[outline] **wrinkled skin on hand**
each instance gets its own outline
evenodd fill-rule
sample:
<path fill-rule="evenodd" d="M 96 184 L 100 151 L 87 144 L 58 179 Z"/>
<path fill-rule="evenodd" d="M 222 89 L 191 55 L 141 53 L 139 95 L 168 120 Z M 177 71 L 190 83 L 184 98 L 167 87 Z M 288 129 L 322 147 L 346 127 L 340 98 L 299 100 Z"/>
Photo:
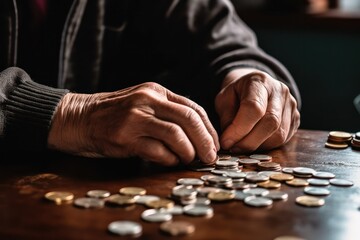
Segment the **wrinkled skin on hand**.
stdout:
<path fill-rule="evenodd" d="M 190 162 L 196 157 L 205 163 L 210 163 L 215 161 L 219 145 L 217 133 L 210 122 L 204 109 L 189 99 L 174 93 L 156 83 L 149 82 L 118 91 L 92 94 L 81 94 L 69 93 L 64 96 L 56 109 L 49 134 L 48 141 L 49 148 L 77 155 L 89 157 L 101 157 L 122 158 L 136 156 L 165 165 L 174 165 L 181 161 L 186 164 Z"/>
<path fill-rule="evenodd" d="M 216 109 L 220 119 L 222 131 L 220 138 L 221 147 L 226 150 L 238 153 L 248 153 L 257 150 L 269 150 L 280 146 L 289 141 L 291 137 L 295 134 L 300 124 L 300 115 L 295 98 L 291 94 L 289 88 L 283 83 L 273 78 L 269 74 L 252 69 L 237 69 L 229 73 L 224 80 L 222 85 L 222 89 L 217 96 L 215 102 Z"/>

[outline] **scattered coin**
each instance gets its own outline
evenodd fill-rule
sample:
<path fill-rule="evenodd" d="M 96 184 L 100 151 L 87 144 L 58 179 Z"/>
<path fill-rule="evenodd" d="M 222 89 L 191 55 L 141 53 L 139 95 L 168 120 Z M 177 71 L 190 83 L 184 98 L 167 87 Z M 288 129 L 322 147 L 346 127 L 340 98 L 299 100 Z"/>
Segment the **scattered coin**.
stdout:
<path fill-rule="evenodd" d="M 251 188 L 247 189 L 244 189 L 243 192 L 250 195 L 257 196 L 264 196 L 268 194 L 269 192 L 269 190 L 262 188 Z"/>
<path fill-rule="evenodd" d="M 288 235 L 282 235 L 284 236 L 279 236 L 274 239 L 275 240 L 307 240 L 305 239 L 300 237 Z"/>
<path fill-rule="evenodd" d="M 287 181 L 294 179 L 294 176 L 290 174 L 282 173 L 278 173 L 276 174 L 272 174 L 270 177 L 270 179 L 282 182 Z"/>
<path fill-rule="evenodd" d="M 98 198 L 82 197 L 84 198 L 79 198 L 75 199 L 74 204 L 76 206 L 82 208 L 103 208 L 105 203 L 104 200 Z"/>
<path fill-rule="evenodd" d="M 144 188 L 134 187 L 124 187 L 119 190 L 119 192 L 120 194 L 132 196 L 140 195 L 144 195 L 146 194 L 146 190 Z"/>
<path fill-rule="evenodd" d="M 304 189 L 304 193 L 311 195 L 320 196 L 325 196 L 330 194 L 330 191 L 328 189 L 320 187 L 305 187 Z"/>
<path fill-rule="evenodd" d="M 334 179 L 331 179 L 329 180 L 331 185 L 345 187 L 349 187 L 354 185 L 353 182 L 345 179 L 332 178 Z"/>
<path fill-rule="evenodd" d="M 185 221 L 167 221 L 169 222 L 165 222 L 160 225 L 160 229 L 164 232 L 170 234 L 171 236 L 175 236 L 186 235 L 193 233 L 195 231 L 195 227 L 192 223 Z"/>
<path fill-rule="evenodd" d="M 269 181 L 257 183 L 258 186 L 263 188 L 270 189 L 274 189 L 279 188 L 281 187 L 281 183 L 277 181 L 273 181 L 271 180 Z"/>
<path fill-rule="evenodd" d="M 132 196 L 116 194 L 114 194 L 105 199 L 105 203 L 112 205 L 116 205 L 121 206 L 130 205 L 135 203 L 137 198 L 136 196 Z"/>
<path fill-rule="evenodd" d="M 174 201 L 163 198 L 161 198 L 157 200 L 152 200 L 145 203 L 148 207 L 156 209 L 165 208 L 171 208 L 175 206 Z"/>
<path fill-rule="evenodd" d="M 284 167 L 283 169 L 282 167 L 282 172 L 290 174 L 294 173 L 293 172 L 293 168 L 291 167 Z"/>
<path fill-rule="evenodd" d="M 310 185 L 317 186 L 328 186 L 330 184 L 329 180 L 325 179 L 309 178 L 311 179 L 306 180 L 308 181 Z"/>
<path fill-rule="evenodd" d="M 293 169 L 293 173 L 301 175 L 311 175 L 311 176 L 317 172 L 314 169 L 305 167 L 296 167 L 294 168 Z"/>
<path fill-rule="evenodd" d="M 309 184 L 309 182 L 308 181 L 304 179 L 294 178 L 294 179 L 287 181 L 286 180 L 286 184 L 291 185 L 289 186 L 300 187 L 308 186 Z"/>
<path fill-rule="evenodd" d="M 313 174 L 313 176 L 317 178 L 326 179 L 330 179 L 335 177 L 335 174 L 328 172 L 323 172 L 319 171 Z"/>
<path fill-rule="evenodd" d="M 194 178 L 181 178 L 177 180 L 177 183 L 181 185 L 194 186 L 200 186 L 204 184 L 204 181 L 200 180 L 202 179 Z"/>
<path fill-rule="evenodd" d="M 249 156 L 249 158 L 256 159 L 262 161 L 270 161 L 272 160 L 272 156 L 263 154 L 253 154 Z"/>
<path fill-rule="evenodd" d="M 234 199 L 235 195 L 235 193 L 231 191 L 227 191 L 221 190 L 223 191 L 211 192 L 209 193 L 207 197 L 212 201 L 220 202 L 227 201 Z"/>
<path fill-rule="evenodd" d="M 172 214 L 165 212 L 160 211 L 156 209 L 148 209 L 144 211 L 143 211 L 141 215 L 141 218 L 146 221 L 151 222 L 163 222 L 172 220 Z"/>
<path fill-rule="evenodd" d="M 73 194 L 69 192 L 59 191 L 54 191 L 46 193 L 44 197 L 48 200 L 55 202 L 58 206 L 59 205 L 63 203 L 68 203 L 72 201 L 74 197 L 74 195 Z"/>
<path fill-rule="evenodd" d="M 122 236 L 134 236 L 132 237 L 140 236 L 142 232 L 142 226 L 138 223 L 131 221 L 113 221 L 115 222 L 111 222 L 108 226 L 108 229 L 111 233 L 116 234 Z"/>
<path fill-rule="evenodd" d="M 324 205 L 325 204 L 325 200 L 321 198 L 310 196 L 300 196 L 296 198 L 296 203 L 303 206 L 312 207 L 319 207 Z"/>
<path fill-rule="evenodd" d="M 286 192 L 278 191 L 269 191 L 269 193 L 265 195 L 267 199 L 268 198 L 269 198 L 273 200 L 284 200 L 288 199 L 288 194 Z"/>
<path fill-rule="evenodd" d="M 110 196 L 110 192 L 105 190 L 91 190 L 89 191 L 88 191 L 86 195 L 89 197 L 96 198 L 105 198 Z"/>
<path fill-rule="evenodd" d="M 211 206 L 201 205 L 188 205 L 183 208 L 185 214 L 193 216 L 201 216 L 212 217 L 214 212 L 212 207 Z"/>
<path fill-rule="evenodd" d="M 153 200 L 159 200 L 160 198 L 160 197 L 153 195 L 141 195 L 143 196 L 138 196 L 135 201 L 136 203 L 141 204 L 147 204 L 145 203 Z"/>
<path fill-rule="evenodd" d="M 345 143 L 340 143 L 342 144 L 337 143 L 333 143 L 327 142 L 325 143 L 325 147 L 326 147 L 334 149 L 344 149 L 348 147 L 349 145 Z"/>
<path fill-rule="evenodd" d="M 257 207 L 264 207 L 272 205 L 273 201 L 270 199 L 265 197 L 249 196 L 244 199 L 244 203 L 250 206 Z"/>

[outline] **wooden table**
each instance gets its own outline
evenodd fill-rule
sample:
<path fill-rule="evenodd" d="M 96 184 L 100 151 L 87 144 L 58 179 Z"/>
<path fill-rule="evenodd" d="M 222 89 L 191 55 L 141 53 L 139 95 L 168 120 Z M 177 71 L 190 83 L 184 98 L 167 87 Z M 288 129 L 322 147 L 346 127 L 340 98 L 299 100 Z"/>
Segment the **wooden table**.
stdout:
<path fill-rule="evenodd" d="M 121 187 L 130 186 L 146 188 L 148 194 L 168 197 L 178 178 L 183 177 L 199 177 L 207 173 L 188 170 L 182 167 L 168 168 L 152 165 L 137 159 L 90 159 L 51 153 L 41 156 L 28 154 L 23 160 L 16 160 L 17 155 L 1 157 L 0 178 L 0 239 L 8 240 L 13 239 L 59 239 L 63 240 L 70 239 L 126 239 L 106 231 L 109 223 L 116 220 L 131 220 L 140 223 L 144 230 L 139 239 L 248 239 L 271 240 L 279 236 L 288 235 L 296 236 L 311 240 L 315 239 L 338 240 L 360 239 L 360 152 L 349 148 L 341 150 L 330 149 L 324 147 L 328 131 L 299 130 L 295 137 L 283 147 L 268 153 L 273 159 L 284 167 L 292 167 L 301 166 L 334 173 L 336 177 L 354 181 L 354 186 L 350 187 L 328 186 L 331 194 L 325 198 L 325 206 L 310 208 L 301 206 L 295 203 L 295 197 L 303 195 L 303 187 L 294 188 L 282 183 L 280 190 L 286 191 L 289 195 L 288 201 L 275 202 L 270 208 L 256 208 L 247 206 L 241 201 L 234 200 L 226 203 L 210 203 L 214 210 L 214 216 L 208 219 L 183 215 L 174 216 L 174 220 L 185 220 L 194 224 L 196 228 L 195 232 L 189 236 L 177 237 L 168 236 L 159 230 L 160 223 L 144 222 L 140 216 L 147 207 L 135 204 L 129 207 L 107 207 L 100 209 L 84 209 L 75 207 L 71 204 L 56 205 L 43 199 L 45 192 L 60 190 L 73 192 L 76 197 L 82 197 L 90 189 L 105 189 L 116 194 Z"/>

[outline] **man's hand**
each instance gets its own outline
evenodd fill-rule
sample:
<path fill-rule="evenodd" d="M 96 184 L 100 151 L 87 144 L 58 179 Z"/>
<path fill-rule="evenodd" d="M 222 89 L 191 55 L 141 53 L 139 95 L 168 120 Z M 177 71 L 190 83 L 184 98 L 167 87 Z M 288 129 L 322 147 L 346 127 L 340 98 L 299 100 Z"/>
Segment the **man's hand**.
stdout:
<path fill-rule="evenodd" d="M 237 69 L 229 73 L 224 80 L 222 85 L 222 89 L 216 98 L 215 102 L 217 113 L 219 114 L 221 125 L 223 132 L 220 138 L 221 147 L 226 150 L 239 153 L 251 152 L 257 150 L 268 150 L 285 144 L 296 132 L 300 124 L 300 114 L 297 108 L 297 103 L 294 97 L 290 93 L 289 88 L 281 82 L 273 78 L 269 74 L 253 69 Z"/>
<path fill-rule="evenodd" d="M 187 98 L 178 95 L 155 83 L 145 83 L 136 86 L 114 92 L 91 94 L 79 94 L 69 93 L 64 96 L 56 110 L 48 138 L 48 144 L 50 148 L 86 157 L 110 157 L 119 158 L 136 156 L 165 165 L 173 165 L 179 162 L 190 163 L 196 156 L 205 163 L 215 162 L 217 152 L 219 148 L 218 136 L 203 108 Z"/>

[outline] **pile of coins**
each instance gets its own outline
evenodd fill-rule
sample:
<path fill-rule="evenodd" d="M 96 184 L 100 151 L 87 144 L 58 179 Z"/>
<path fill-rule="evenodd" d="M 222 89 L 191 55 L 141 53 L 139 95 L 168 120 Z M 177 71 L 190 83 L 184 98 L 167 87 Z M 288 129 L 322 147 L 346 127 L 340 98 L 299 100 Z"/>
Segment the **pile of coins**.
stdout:
<path fill-rule="evenodd" d="M 45 198 L 57 204 L 70 203 L 79 208 L 102 208 L 106 206 L 123 206 L 139 204 L 148 208 L 142 212 L 140 217 L 143 221 L 160 223 L 159 228 L 161 232 L 174 236 L 189 234 L 195 232 L 195 227 L 192 223 L 185 221 L 177 221 L 173 219 L 174 215 L 184 215 L 209 218 L 214 217 L 214 210 L 210 203 L 217 202 L 242 201 L 245 205 L 253 207 L 268 207 L 279 201 L 288 199 L 288 194 L 280 189 L 283 184 L 295 188 L 303 187 L 303 194 L 295 199 L 296 204 L 307 207 L 322 207 L 325 203 L 325 197 L 331 194 L 329 189 L 324 187 L 329 185 L 345 187 L 351 187 L 354 183 L 345 179 L 337 179 L 334 173 L 317 171 L 311 168 L 303 167 L 286 167 L 282 168 L 279 164 L 272 161 L 272 157 L 267 155 L 235 156 L 222 154 L 214 164 L 206 167 L 199 162 L 190 165 L 190 170 L 203 172 L 205 168 L 208 173 L 203 175 L 199 178 L 182 178 L 178 179 L 169 196 L 163 197 L 147 194 L 146 189 L 139 187 L 121 187 L 118 192 L 113 194 L 105 190 L 89 190 L 84 197 L 75 198 L 71 192 L 49 192 L 45 194 Z M 140 223 L 125 220 L 111 222 L 108 226 L 108 231 L 116 235 L 137 237 L 141 235 L 143 230 Z"/>
<path fill-rule="evenodd" d="M 336 149 L 344 149 L 350 146 L 355 150 L 360 150 L 360 132 L 358 132 L 352 135 L 351 133 L 342 131 L 330 131 L 328 135 L 327 140 L 325 144 L 326 147 Z"/>

